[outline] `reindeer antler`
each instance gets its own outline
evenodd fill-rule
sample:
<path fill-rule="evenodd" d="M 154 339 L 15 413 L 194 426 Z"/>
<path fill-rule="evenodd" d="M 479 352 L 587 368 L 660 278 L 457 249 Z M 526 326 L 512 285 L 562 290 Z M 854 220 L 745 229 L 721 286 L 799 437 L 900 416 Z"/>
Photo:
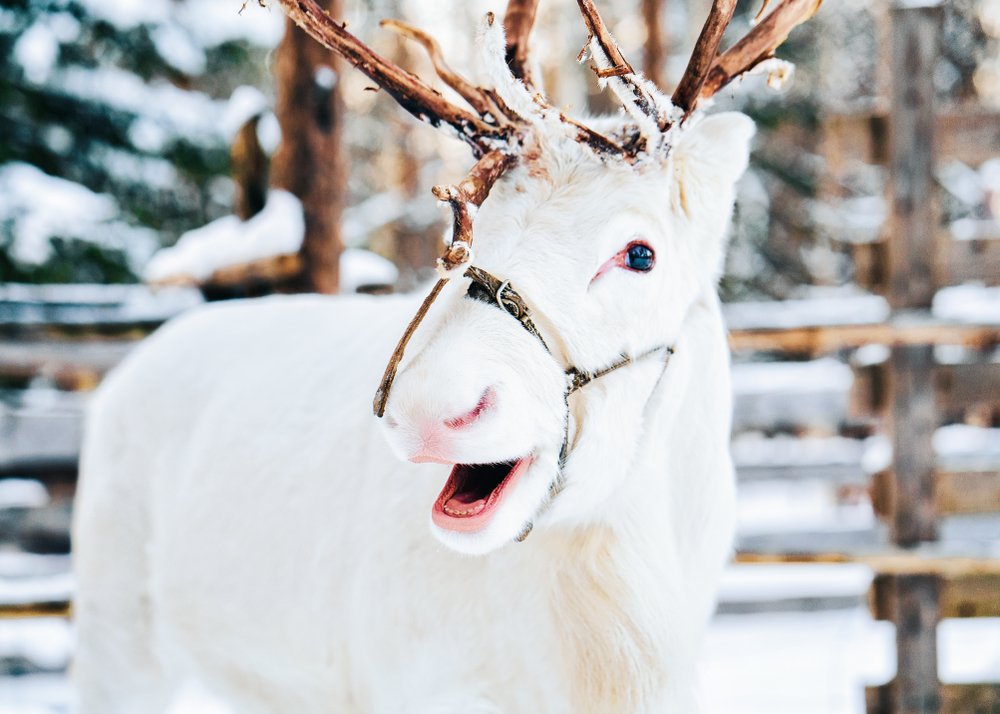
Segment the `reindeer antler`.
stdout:
<path fill-rule="evenodd" d="M 634 162 L 645 152 L 668 146 L 657 137 L 691 114 L 700 102 L 769 57 L 794 27 L 813 15 L 823 0 L 780 0 L 770 13 L 727 52 L 718 54 L 722 36 L 733 15 L 736 0 L 715 0 L 682 80 L 670 101 L 631 67 L 610 34 L 592 0 L 576 0 L 589 34 L 581 59 L 589 49 L 595 61 L 597 75 L 619 98 L 636 124 L 610 138 L 558 112 L 536 92 L 530 72 L 528 40 L 537 14 L 538 0 L 509 0 L 504 22 L 506 34 L 504 57 L 511 75 L 523 83 L 486 88 L 472 83 L 447 66 L 438 43 L 428 34 L 401 21 L 383 21 L 382 26 L 423 45 L 439 78 L 468 104 L 472 111 L 458 107 L 417 77 L 380 56 L 331 18 L 314 0 L 279 0 L 289 17 L 315 39 L 371 78 L 413 116 L 436 127 L 449 126 L 471 147 L 478 160 L 464 180 L 458 184 L 435 186 L 433 195 L 451 205 L 454 221 L 452 240 L 438 264 L 443 273 L 402 336 L 386 368 L 373 405 L 377 417 L 383 415 L 389 390 L 410 338 L 457 267 L 471 262 L 473 216 L 469 206 L 480 206 L 499 177 L 517 163 L 520 149 L 533 127 L 560 125 L 576 140 L 600 156 Z M 487 14 L 487 27 L 493 27 L 494 15 Z"/>
<path fill-rule="evenodd" d="M 454 185 L 438 185 L 431 190 L 439 200 L 449 202 L 453 211 L 454 223 L 452 239 L 445 253 L 439 260 L 439 265 L 447 272 L 470 261 L 473 237 L 472 230 L 472 217 L 469 210 L 469 204 L 479 207 L 485 199 L 494 184 L 504 172 L 514 164 L 515 156 L 499 150 L 494 150 L 480 158 L 461 182 Z"/>
<path fill-rule="evenodd" d="M 515 156 L 495 149 L 480 158 L 461 182 L 455 185 L 437 185 L 432 190 L 437 199 L 450 203 L 454 217 L 453 236 L 448 248 L 438 262 L 444 273 L 435 284 L 402 335 L 391 356 L 382 377 L 373 402 L 373 411 L 379 419 L 384 415 L 387 399 L 398 368 L 410 339 L 449 279 L 451 271 L 470 262 L 473 236 L 472 231 L 472 218 L 468 205 L 480 206 L 496 181 L 515 161 Z"/>
<path fill-rule="evenodd" d="M 500 121 L 507 117 L 486 90 L 473 84 L 453 70 L 445 61 L 439 45 L 435 39 L 425 32 L 399 20 L 385 19 L 380 22 L 380 26 L 419 43 L 424 47 L 438 76 L 452 89 L 457 93 L 482 117 L 491 116 Z"/>
<path fill-rule="evenodd" d="M 683 110 L 685 117 L 692 113 L 700 101 L 711 97 L 728 84 L 771 57 L 777 47 L 785 41 L 793 28 L 811 18 L 822 4 L 822 0 L 779 0 L 771 11 L 760 19 L 769 2 L 765 0 L 754 27 L 741 39 L 721 55 L 718 51 L 722 36 L 732 17 L 736 0 L 715 0 L 684 75 L 673 96 L 673 103 Z"/>
<path fill-rule="evenodd" d="M 792 29 L 810 18 L 820 7 L 822 0 L 782 0 L 739 41 L 724 53 L 718 53 L 722 38 L 733 17 L 737 0 L 715 0 L 698 39 L 686 69 L 670 101 L 660 97 L 626 60 L 601 18 L 592 0 L 576 0 L 588 32 L 588 43 L 580 57 L 590 48 L 597 61 L 595 71 L 601 79 L 607 80 L 627 111 L 637 120 L 641 134 L 644 121 L 654 120 L 662 132 L 691 115 L 701 100 L 708 99 L 725 86 L 772 56 L 775 49 L 785 40 Z M 625 156 L 633 155 L 638 149 L 633 141 L 624 147 Z M 757 19 L 767 10 L 769 0 L 765 0 Z"/>
<path fill-rule="evenodd" d="M 588 31 L 588 43 L 581 55 L 581 59 L 589 47 L 597 65 L 593 68 L 599 78 L 608 80 L 612 89 L 636 120 L 641 121 L 643 116 L 653 120 L 661 130 L 665 129 L 666 118 L 662 114 L 658 105 L 657 99 L 624 57 L 596 8 L 592 0 L 578 0 L 578 6 Z"/>
<path fill-rule="evenodd" d="M 497 89 L 475 85 L 448 66 L 437 42 L 428 33 L 396 20 L 383 21 L 382 26 L 423 45 L 439 78 L 468 104 L 472 112 L 454 104 L 417 77 L 378 55 L 334 20 L 313 0 L 279 0 L 291 19 L 329 49 L 335 51 L 377 83 L 407 111 L 434 126 L 449 125 L 473 150 L 478 159 L 496 151 L 515 157 L 530 124 L 554 119 L 570 129 L 570 135 L 599 155 L 634 162 L 645 152 L 654 154 L 658 147 L 669 149 L 658 137 L 692 114 L 703 101 L 768 58 L 794 28 L 814 14 L 823 0 L 776 0 L 774 8 L 739 41 L 723 53 L 719 53 L 722 37 L 732 18 L 737 0 L 715 0 L 681 80 L 670 100 L 633 69 L 620 50 L 592 0 L 576 0 L 589 35 L 582 57 L 590 50 L 598 77 L 616 94 L 636 124 L 616 133 L 613 139 L 563 115 L 537 94 L 530 74 L 529 38 L 537 13 L 539 0 L 509 0 L 503 24 L 506 32 L 505 59 L 512 76 L 523 81 L 530 95 L 504 94 Z M 445 189 L 436 190 L 452 204 L 456 219 L 455 239 L 463 243 L 470 233 L 471 221 L 460 216 L 467 201 L 442 194 Z M 503 171 L 515 163 L 514 157 L 502 162 Z M 450 264 L 457 256 L 453 255 L 444 262 Z M 759 17 L 769 4 L 765 0 Z M 506 104 L 517 99 L 513 109 Z"/>
<path fill-rule="evenodd" d="M 509 132 L 508 128 L 466 111 L 448 101 L 417 77 L 377 54 L 330 17 L 314 0 L 279 0 L 289 17 L 321 44 L 334 51 L 374 81 L 395 99 L 397 103 L 417 118 L 434 126 L 445 124 L 454 128 L 462 139 L 471 146 L 477 155 L 488 153 L 488 139 L 506 139 Z"/>
<path fill-rule="evenodd" d="M 699 99 L 710 97 L 732 81 L 755 67 L 761 62 L 773 56 L 775 49 L 785 41 L 792 29 L 812 17 L 822 4 L 822 0 L 779 0 L 771 12 L 764 16 L 743 38 L 722 54 L 716 57 L 700 91 Z"/>
<path fill-rule="evenodd" d="M 686 69 L 672 97 L 673 103 L 687 114 L 692 111 L 718 52 L 722 37 L 732 18 L 736 5 L 736 0 L 715 0 L 695 46 Z"/>

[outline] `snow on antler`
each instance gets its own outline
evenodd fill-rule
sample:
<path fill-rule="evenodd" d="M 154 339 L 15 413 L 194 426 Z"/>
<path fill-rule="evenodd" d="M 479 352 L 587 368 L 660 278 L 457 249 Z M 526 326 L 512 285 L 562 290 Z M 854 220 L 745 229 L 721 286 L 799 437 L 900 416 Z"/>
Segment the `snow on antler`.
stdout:
<path fill-rule="evenodd" d="M 659 144 L 660 134 L 669 125 L 672 106 L 667 98 L 662 95 L 655 86 L 635 71 L 622 54 L 616 42 L 605 25 L 592 0 L 578 0 L 579 8 L 589 34 L 587 47 L 595 63 L 595 71 L 602 87 L 608 86 L 622 103 L 626 111 L 637 124 L 648 149 L 654 149 Z"/>
<path fill-rule="evenodd" d="M 489 140 L 505 139 L 508 133 L 505 127 L 485 121 L 483 117 L 465 110 L 453 104 L 417 77 L 377 54 L 329 16 L 314 0 L 280 0 L 289 17 L 321 44 L 337 53 L 379 85 L 402 107 L 418 118 L 435 126 L 448 125 L 480 155 L 490 150 Z"/>
<path fill-rule="evenodd" d="M 566 116 L 551 106 L 538 91 L 530 71 L 529 39 L 537 12 L 538 0 L 511 0 L 502 25 L 489 12 L 480 33 L 484 69 L 493 87 L 475 86 L 448 66 L 436 41 L 424 31 L 391 19 L 382 25 L 424 46 L 439 77 L 468 103 L 473 113 L 454 105 L 421 80 L 376 54 L 323 11 L 314 0 L 279 0 L 291 18 L 325 46 L 335 51 L 385 89 L 404 109 L 435 126 L 451 126 L 480 156 L 497 149 L 516 154 L 525 143 L 526 129 L 533 127 L 569 136 L 605 157 L 616 157 L 634 163 L 640 154 L 663 156 L 671 147 L 664 138 L 722 88 L 767 61 L 793 28 L 813 16 L 823 0 L 779 0 L 765 16 L 767 1 L 761 10 L 762 17 L 739 42 L 720 54 L 721 41 L 735 10 L 735 0 L 715 0 L 686 69 L 672 97 L 668 97 L 629 65 L 602 19 L 593 0 L 577 0 L 589 38 L 580 58 L 591 55 L 602 87 L 611 88 L 634 125 L 623 129 L 621 137 L 609 138 Z"/>

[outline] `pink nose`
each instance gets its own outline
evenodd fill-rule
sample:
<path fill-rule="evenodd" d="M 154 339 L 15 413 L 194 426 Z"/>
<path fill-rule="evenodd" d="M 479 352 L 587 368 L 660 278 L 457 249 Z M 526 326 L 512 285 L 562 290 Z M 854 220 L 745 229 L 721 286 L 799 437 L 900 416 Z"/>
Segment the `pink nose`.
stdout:
<path fill-rule="evenodd" d="M 455 463 L 451 457 L 453 432 L 469 427 L 496 405 L 496 393 L 492 387 L 486 389 L 473 409 L 464 414 L 441 421 L 426 421 L 419 428 L 419 447 L 409 455 L 409 461 L 416 463 Z"/>

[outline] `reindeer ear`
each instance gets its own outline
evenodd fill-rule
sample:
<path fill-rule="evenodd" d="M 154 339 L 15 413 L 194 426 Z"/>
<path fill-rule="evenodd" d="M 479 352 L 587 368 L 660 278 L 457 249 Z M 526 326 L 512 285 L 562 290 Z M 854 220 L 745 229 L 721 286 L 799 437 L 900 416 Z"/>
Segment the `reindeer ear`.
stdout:
<path fill-rule="evenodd" d="M 691 218 L 708 211 L 728 217 L 733 199 L 734 185 L 748 165 L 750 142 L 755 132 L 755 125 L 749 117 L 740 113 L 728 112 L 708 116 L 692 126 L 683 129 L 673 153 L 673 166 L 676 179 L 676 199 L 681 210 Z"/>

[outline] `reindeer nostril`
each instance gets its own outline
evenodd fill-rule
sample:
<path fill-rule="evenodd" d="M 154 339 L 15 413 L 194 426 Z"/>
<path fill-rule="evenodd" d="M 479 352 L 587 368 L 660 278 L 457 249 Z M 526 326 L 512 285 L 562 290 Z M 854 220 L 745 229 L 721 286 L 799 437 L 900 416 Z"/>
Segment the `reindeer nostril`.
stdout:
<path fill-rule="evenodd" d="M 452 429 L 459 429 L 470 425 L 479 419 L 481 415 L 495 405 L 496 398 L 496 394 L 492 387 L 488 387 L 483 393 L 475 407 L 469 412 L 459 417 L 449 419 L 444 422 L 445 426 Z"/>

